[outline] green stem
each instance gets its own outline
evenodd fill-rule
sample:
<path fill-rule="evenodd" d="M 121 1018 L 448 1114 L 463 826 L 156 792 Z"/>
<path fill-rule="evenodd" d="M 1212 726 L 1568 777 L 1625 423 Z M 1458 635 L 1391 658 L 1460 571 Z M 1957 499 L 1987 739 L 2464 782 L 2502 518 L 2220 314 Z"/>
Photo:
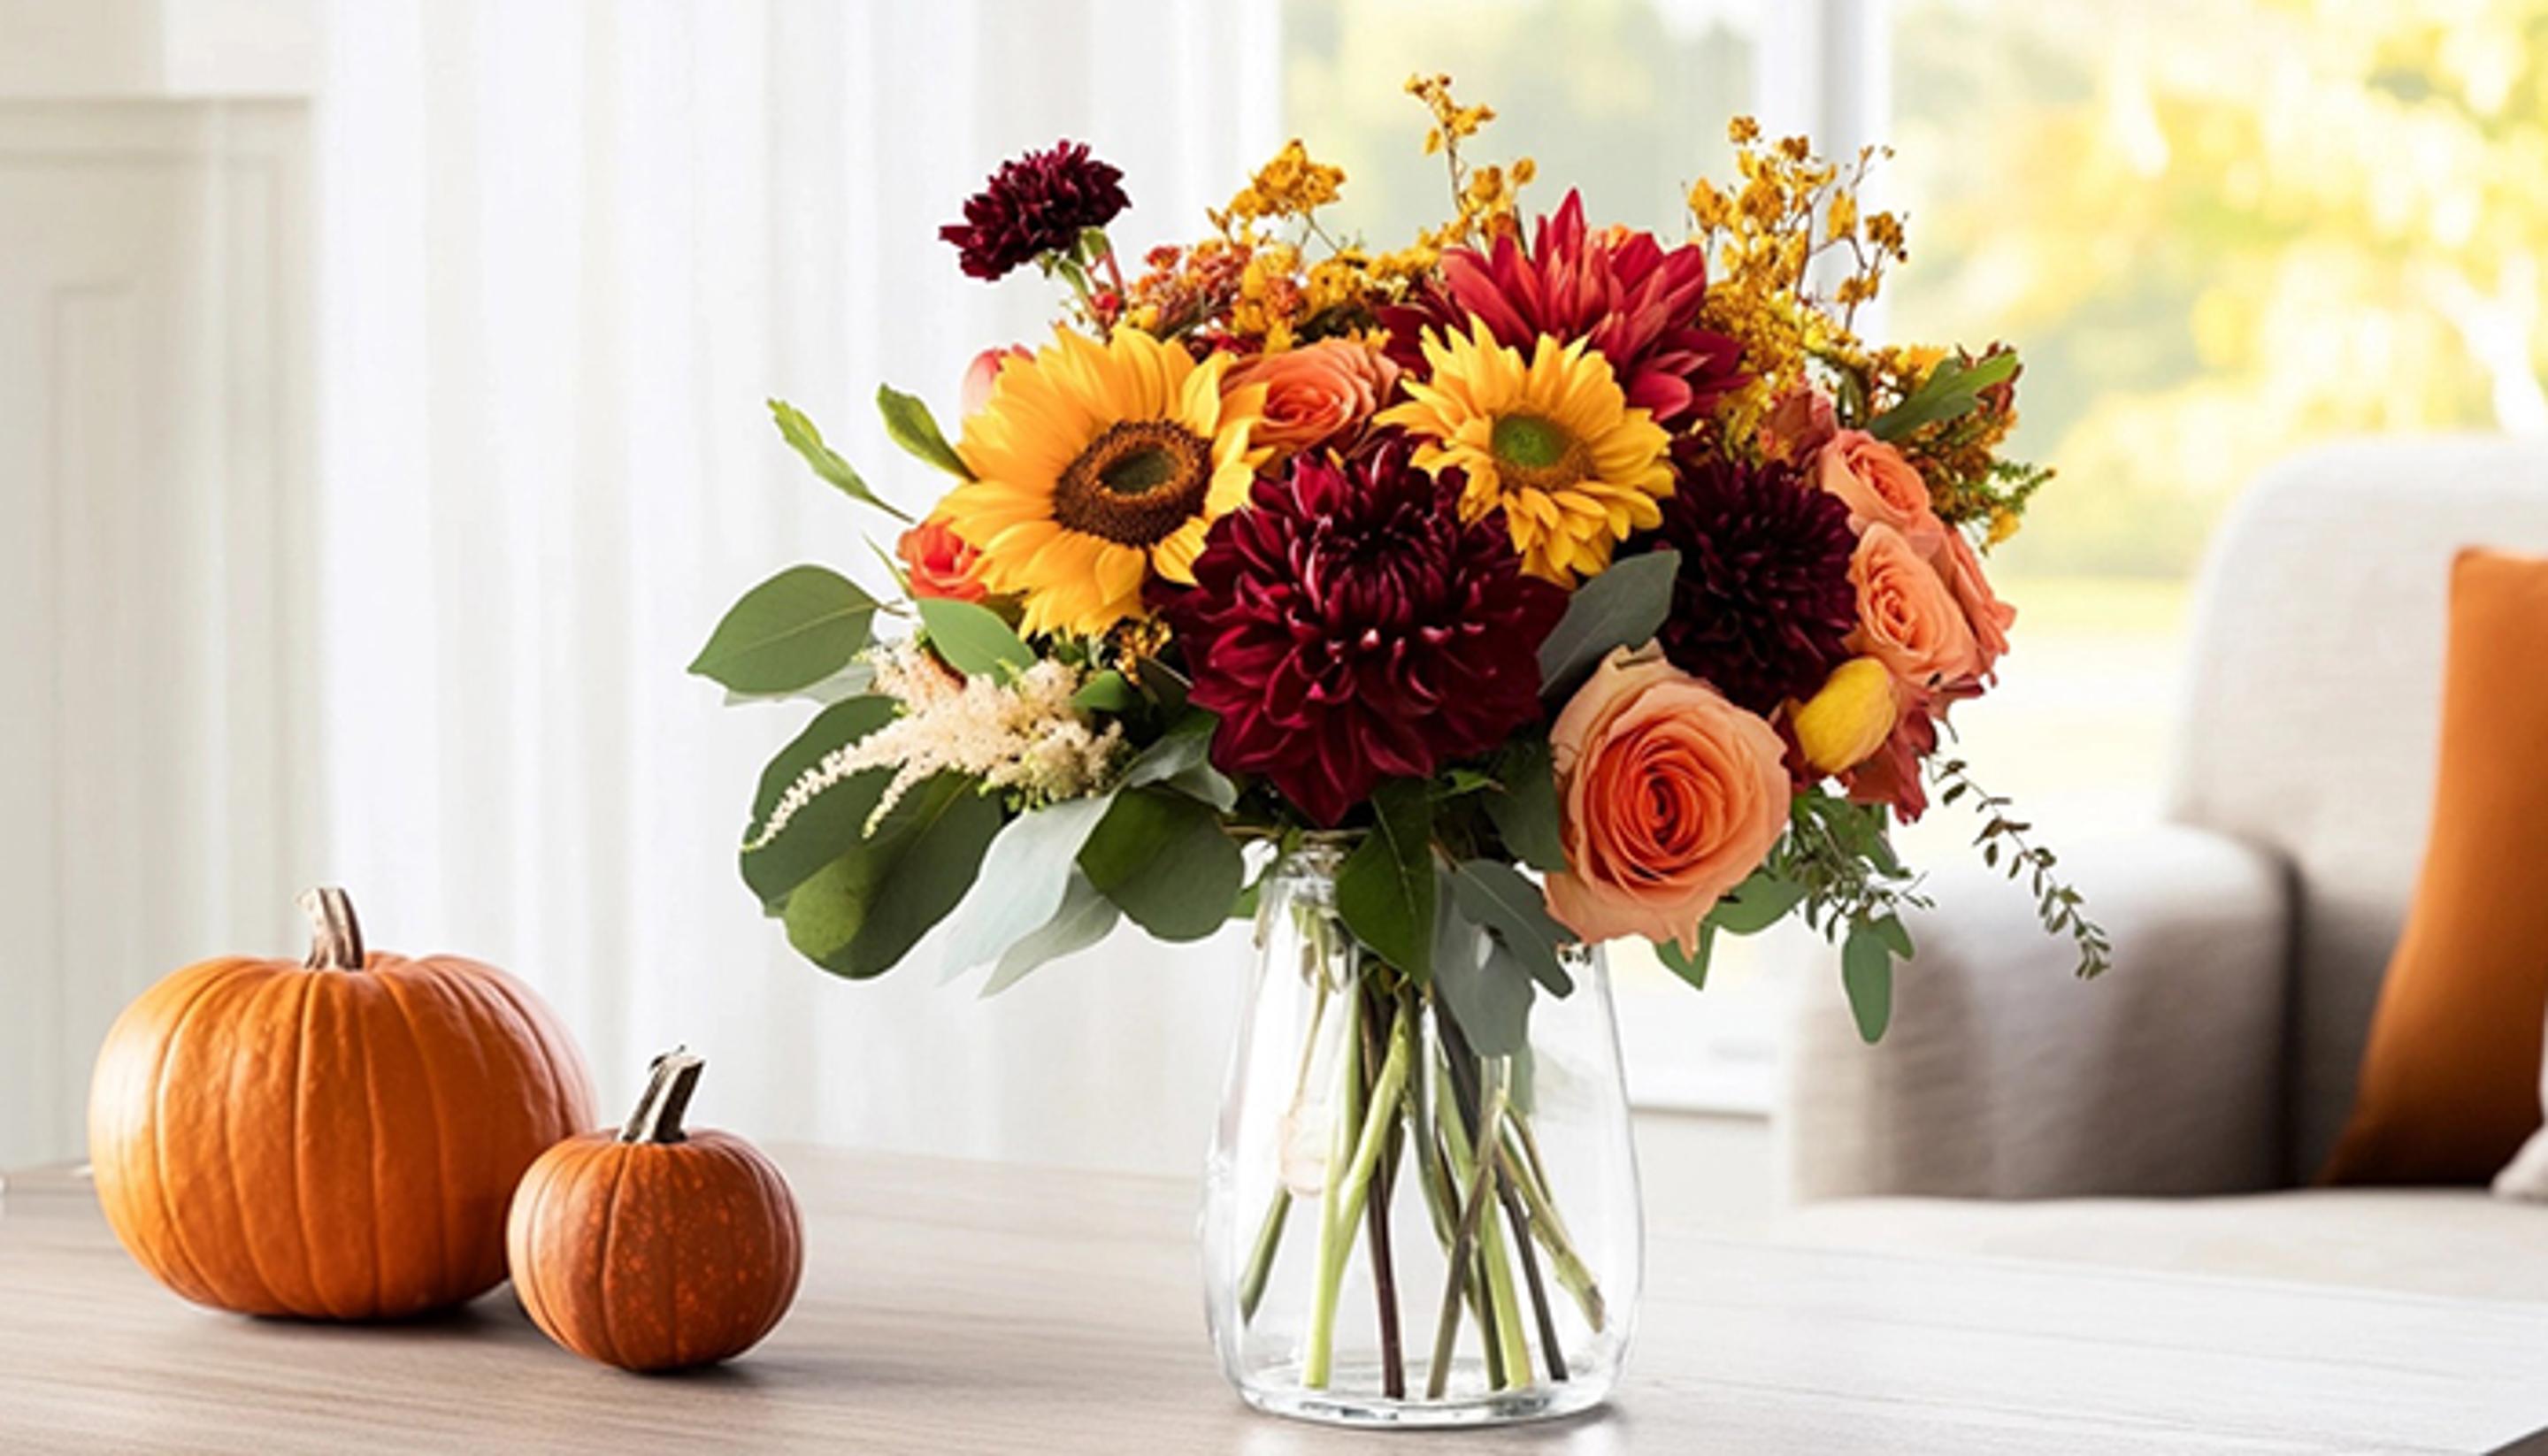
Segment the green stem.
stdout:
<path fill-rule="evenodd" d="M 1526 1118 L 1512 1113 L 1506 1119 L 1507 1135 L 1501 1159 L 1505 1175 L 1520 1194 L 1529 1215 L 1528 1224 L 1533 1236 L 1549 1255 L 1550 1274 L 1575 1300 L 1592 1330 L 1597 1333 L 1604 1327 L 1607 1308 L 1594 1277 L 1583 1262 L 1546 1188 L 1546 1175 L 1535 1158 L 1515 1156 L 1514 1138 L 1528 1138 Z"/>
<path fill-rule="evenodd" d="M 1345 1265 L 1354 1241 L 1354 1229 L 1387 1135 L 1394 1127 L 1396 1111 L 1408 1072 L 1410 1035 L 1403 1019 L 1393 1019 L 1388 1051 L 1374 1083 L 1370 1105 L 1352 1144 L 1351 1160 L 1338 1180 L 1336 1158 L 1330 1158 L 1327 1186 L 1323 1192 L 1320 1278 L 1312 1316 L 1303 1380 L 1308 1389 L 1323 1389 L 1330 1379 L 1334 1323 Z M 1348 1084 L 1358 1093 L 1358 1077 L 1349 1053 L 1344 1059 Z M 1339 1118 L 1339 1136 L 1330 1148 L 1341 1152 L 1347 1121 Z M 1346 1001 L 1348 1038 L 1355 1014 L 1355 1001 Z"/>
<path fill-rule="evenodd" d="M 1316 985 L 1309 1023 L 1303 1036 L 1290 1111 L 1296 1117 L 1306 1097 L 1332 982 L 1322 961 L 1324 938 L 1313 932 L 1313 918 L 1295 909 L 1296 930 L 1302 939 L 1302 973 Z M 1270 1200 L 1240 1285 L 1239 1304 L 1242 1321 L 1251 1320 L 1262 1300 L 1279 1249 L 1293 1196 L 1288 1186 L 1278 1182 Z"/>
<path fill-rule="evenodd" d="M 1243 1321 L 1251 1320 L 1262 1300 L 1279 1247 L 1293 1199 L 1289 1187 L 1277 1186 L 1264 1216 L 1239 1292 L 1239 1308 Z"/>
<path fill-rule="evenodd" d="M 1353 1236 L 1350 1224 L 1340 1228 L 1336 1214 L 1343 1197 L 1344 1171 L 1354 1149 L 1359 1079 L 1354 1062 L 1357 1011 L 1355 998 L 1344 1000 L 1335 1060 L 1341 1077 L 1321 1181 L 1317 1276 L 1303 1384 L 1312 1390 L 1325 1387 L 1329 1376 L 1334 1321 L 1344 1254 Z M 1338 1271 L 1338 1280 L 1327 1277 L 1330 1267 Z"/>
<path fill-rule="evenodd" d="M 1428 1373 L 1427 1400 L 1440 1400 L 1446 1394 L 1452 1349 L 1456 1336 L 1463 1270 L 1482 1238 L 1492 1238 L 1496 1225 L 1482 1217 L 1492 1196 L 1495 1160 L 1471 1161 L 1465 1153 L 1465 1139 L 1459 1128 L 1459 1119 L 1445 1108 L 1444 1126 L 1451 1142 L 1446 1152 L 1454 1169 L 1462 1171 L 1465 1187 L 1448 1260 L 1452 1272 L 1446 1282 Z M 1502 1088 L 1499 1084 L 1489 1096 L 1492 1116 L 1502 1115 Z M 1505 1383 L 1502 1374 L 1491 1373 L 1491 1381 L 1500 1389 Z M 1496 1325 L 1502 1325 L 1502 1304 L 1498 1305 Z M 1495 1331 L 1490 1332 L 1491 1348 L 1497 1344 Z"/>
<path fill-rule="evenodd" d="M 1502 1223 L 1490 1217 L 1478 1231 L 1477 1254 L 1485 1266 L 1487 1295 L 1495 1315 L 1495 1331 L 1501 1346 L 1505 1386 L 1514 1387 L 1527 1383 L 1530 1359 Z M 1472 1167 L 1473 1186 L 1482 1186 L 1495 1198 L 1501 1157 L 1476 1157 L 1460 1118 L 1451 1118 L 1450 1150 L 1454 1165 Z M 1506 1078 L 1500 1072 L 1493 1077 L 1479 1116 L 1477 1146 L 1493 1154 L 1492 1138 L 1502 1118 L 1507 1100 Z"/>

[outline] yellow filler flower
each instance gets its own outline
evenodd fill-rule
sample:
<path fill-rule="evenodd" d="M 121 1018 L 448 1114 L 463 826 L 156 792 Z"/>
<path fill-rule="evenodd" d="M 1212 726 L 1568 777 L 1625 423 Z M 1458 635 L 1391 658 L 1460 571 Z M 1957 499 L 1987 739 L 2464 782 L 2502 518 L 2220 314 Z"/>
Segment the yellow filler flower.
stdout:
<path fill-rule="evenodd" d="M 989 401 L 965 418 L 957 452 L 975 479 L 950 492 L 936 512 L 979 552 L 977 578 L 993 593 L 1021 596 L 1026 630 L 1096 635 L 1125 619 L 1143 617 L 1142 588 L 1151 575 L 1188 585 L 1210 521 L 1244 503 L 1256 466 L 1268 453 L 1248 441 L 1262 409 L 1262 385 L 1224 390 L 1226 356 L 1198 364 L 1182 347 L 1125 328 L 1103 343 L 1058 327 L 1053 345 L 1000 369 Z"/>
<path fill-rule="evenodd" d="M 1607 361 L 1580 340 L 1569 345 L 1542 334 L 1527 365 L 1518 351 L 1499 343 L 1474 316 L 1468 335 L 1427 332 L 1422 345 L 1431 378 L 1408 383 L 1409 401 L 1377 416 L 1380 423 L 1402 426 L 1420 439 L 1413 461 L 1430 472 L 1457 466 L 1467 479 L 1458 509 L 1470 521 L 1500 508 L 1526 572 L 1565 586 L 1607 567 L 1617 540 L 1660 523 L 1659 500 L 1673 494 L 1667 434 L 1643 409 L 1630 409 Z"/>

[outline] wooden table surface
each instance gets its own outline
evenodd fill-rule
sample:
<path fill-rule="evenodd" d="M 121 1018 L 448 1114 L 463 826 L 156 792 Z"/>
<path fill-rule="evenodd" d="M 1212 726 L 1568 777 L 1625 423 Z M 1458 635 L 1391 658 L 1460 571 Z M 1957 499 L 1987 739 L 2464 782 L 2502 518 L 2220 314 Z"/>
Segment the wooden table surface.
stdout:
<path fill-rule="evenodd" d="M 698 1374 L 637 1378 L 587 1363 L 547 1343 L 501 1290 L 461 1313 L 419 1324 L 349 1327 L 229 1317 L 190 1307 L 152 1284 L 113 1242 L 83 1179 L 61 1171 L 13 1178 L 0 1205 L 0 1450 L 228 1452 L 796 1450 L 956 1453 L 1286 1453 L 1448 1451 L 1649 1452 L 1938 1452 L 2487 1451 L 2548 1424 L 2548 1308 L 2040 1264 L 1912 1258 L 1715 1242 L 1656 1221 L 1641 1330 L 1628 1375 L 1608 1410 L 1566 1422 L 1462 1435 L 1341 1432 L 1249 1413 L 1222 1383 L 1202 1327 L 1191 1187 L 1169 1181 L 804 1149 L 781 1154 L 809 1217 L 807 1281 L 793 1314 L 767 1343 L 734 1365 Z"/>

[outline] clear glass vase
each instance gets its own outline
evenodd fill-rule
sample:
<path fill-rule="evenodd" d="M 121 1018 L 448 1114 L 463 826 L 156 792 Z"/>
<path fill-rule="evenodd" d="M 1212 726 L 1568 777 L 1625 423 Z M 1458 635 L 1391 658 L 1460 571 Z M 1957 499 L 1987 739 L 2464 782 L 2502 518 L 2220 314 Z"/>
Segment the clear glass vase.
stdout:
<path fill-rule="evenodd" d="M 1335 852 L 1316 849 L 1279 869 L 1260 898 L 1255 974 L 1238 1029 L 1208 1171 L 1203 1229 L 1208 1318 L 1226 1375 L 1255 1409 L 1344 1424 L 1448 1425 L 1505 1422 L 1578 1412 L 1602 1401 L 1616 1382 L 1632 1332 L 1642 1274 L 1643 1234 L 1638 1180 L 1610 988 L 1598 950 L 1574 956 L 1570 996 L 1536 995 L 1519 1051 L 1480 1056 L 1443 1003 L 1352 941 L 1334 913 Z M 1487 956 L 1484 938 L 1446 923 L 1434 956 Z"/>

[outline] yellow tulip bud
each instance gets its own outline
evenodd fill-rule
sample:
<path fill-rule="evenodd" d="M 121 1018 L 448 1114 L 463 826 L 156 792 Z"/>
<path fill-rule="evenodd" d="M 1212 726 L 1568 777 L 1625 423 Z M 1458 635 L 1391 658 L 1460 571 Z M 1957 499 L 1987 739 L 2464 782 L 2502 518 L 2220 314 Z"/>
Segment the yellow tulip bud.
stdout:
<path fill-rule="evenodd" d="M 1806 760 L 1824 773 L 1839 774 L 1865 761 L 1880 747 L 1895 726 L 1896 712 L 1891 677 L 1884 665 L 1872 657 L 1858 657 L 1837 667 L 1811 699 L 1792 708 L 1791 725 Z"/>

